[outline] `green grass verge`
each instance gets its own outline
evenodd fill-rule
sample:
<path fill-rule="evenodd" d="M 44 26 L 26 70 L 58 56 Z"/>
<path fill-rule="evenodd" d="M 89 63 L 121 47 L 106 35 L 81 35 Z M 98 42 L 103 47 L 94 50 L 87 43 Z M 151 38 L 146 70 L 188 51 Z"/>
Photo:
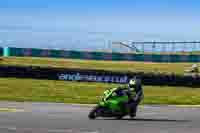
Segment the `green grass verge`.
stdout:
<path fill-rule="evenodd" d="M 97 96 L 100 96 L 105 89 L 118 86 L 118 84 L 91 83 L 82 82 L 76 83 L 78 82 L 59 81 L 41 80 L 26 79 L 6 78 L 0 78 L 0 100 L 11 101 L 22 101 L 45 102 L 51 102 L 74 103 L 96 103 L 98 100 Z M 144 98 L 143 104 L 191 104 L 195 105 L 196 104 L 200 104 L 200 88 L 175 87 L 170 87 L 164 86 L 160 87 L 150 86 L 144 86 L 145 100 Z"/>
<path fill-rule="evenodd" d="M 46 67 L 69 68 L 80 68 L 85 69 L 104 70 L 116 71 L 125 72 L 129 71 L 134 72 L 155 72 L 170 73 L 174 73 L 182 75 L 183 74 L 185 69 L 189 67 L 191 67 L 192 63 L 160 63 L 140 62 L 120 61 L 103 61 L 87 60 L 69 59 L 65 59 L 45 58 L 41 58 L 23 57 L 10 57 L 6 58 L 1 58 L 4 59 L 0 61 L 0 65 L 8 65 L 27 66 L 31 66 L 29 65 L 36 66 Z"/>

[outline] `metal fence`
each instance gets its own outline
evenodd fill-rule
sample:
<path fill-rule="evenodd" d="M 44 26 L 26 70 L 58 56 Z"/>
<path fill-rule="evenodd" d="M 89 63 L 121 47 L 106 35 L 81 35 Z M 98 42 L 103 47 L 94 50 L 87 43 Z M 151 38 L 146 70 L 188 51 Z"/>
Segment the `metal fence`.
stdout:
<path fill-rule="evenodd" d="M 58 50 L 42 49 L 22 48 L 4 48 L 3 51 L 3 55 L 7 57 L 8 56 L 18 56 L 22 57 L 26 56 L 37 57 L 46 57 L 61 58 L 78 59 L 82 59 L 101 60 L 105 60 L 124 61 L 132 61 L 151 62 L 200 62 L 200 55 L 182 55 L 172 54 L 168 55 L 162 54 L 141 54 L 121 53 L 117 53 L 101 52 L 97 52 L 77 51 L 70 51 Z"/>
<path fill-rule="evenodd" d="M 4 48 L 0 47 L 0 56 L 3 56 L 3 49 Z"/>

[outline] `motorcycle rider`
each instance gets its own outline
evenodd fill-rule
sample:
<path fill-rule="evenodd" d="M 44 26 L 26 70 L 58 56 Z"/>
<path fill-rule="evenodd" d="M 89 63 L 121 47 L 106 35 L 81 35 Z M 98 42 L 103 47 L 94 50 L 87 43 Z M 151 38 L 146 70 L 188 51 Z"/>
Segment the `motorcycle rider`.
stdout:
<path fill-rule="evenodd" d="M 128 93 L 125 93 L 128 95 L 128 99 L 129 99 L 127 102 L 123 103 L 121 103 L 123 108 L 124 108 L 128 107 L 130 110 L 130 115 L 131 117 L 135 117 L 136 116 L 137 108 L 137 107 L 140 103 L 143 98 L 144 98 L 142 85 L 141 80 L 142 79 L 139 79 L 136 75 L 132 80 L 131 78 L 128 84 L 128 87 L 124 86 L 125 87 L 121 87 L 117 88 L 120 90 L 124 90 Z"/>

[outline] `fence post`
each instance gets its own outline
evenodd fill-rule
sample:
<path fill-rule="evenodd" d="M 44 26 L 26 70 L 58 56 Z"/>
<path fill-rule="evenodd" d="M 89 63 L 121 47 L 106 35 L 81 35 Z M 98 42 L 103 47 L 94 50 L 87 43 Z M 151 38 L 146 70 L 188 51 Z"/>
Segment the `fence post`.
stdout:
<path fill-rule="evenodd" d="M 9 47 L 4 47 L 3 50 L 3 56 L 5 57 L 9 57 L 10 55 L 10 51 Z"/>

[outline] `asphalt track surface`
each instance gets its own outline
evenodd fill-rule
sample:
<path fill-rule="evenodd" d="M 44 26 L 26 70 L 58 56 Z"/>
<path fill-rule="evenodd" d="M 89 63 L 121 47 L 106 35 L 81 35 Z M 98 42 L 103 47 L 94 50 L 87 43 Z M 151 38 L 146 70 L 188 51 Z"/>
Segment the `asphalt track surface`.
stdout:
<path fill-rule="evenodd" d="M 140 107 L 138 111 L 137 117 L 134 119 L 130 119 L 128 116 L 121 120 L 117 120 L 112 118 L 99 118 L 95 120 L 89 120 L 87 116 L 92 107 L 84 106 L 63 104 L 47 103 L 18 103 L 0 102 L 0 133 L 137 133 L 135 132 L 142 133 L 200 133 L 200 107 L 185 107 L 163 106 L 148 106 Z"/>

